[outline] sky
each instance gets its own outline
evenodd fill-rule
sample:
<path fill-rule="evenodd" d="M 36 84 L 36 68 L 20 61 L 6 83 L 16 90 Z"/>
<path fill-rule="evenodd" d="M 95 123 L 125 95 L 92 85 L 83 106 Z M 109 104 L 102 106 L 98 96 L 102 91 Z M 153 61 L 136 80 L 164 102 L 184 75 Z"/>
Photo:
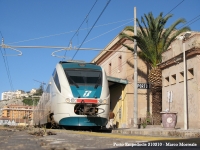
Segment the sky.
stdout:
<path fill-rule="evenodd" d="M 186 25 L 190 27 L 192 31 L 200 31 L 200 0 L 115 0 L 86 0 L 61 0 L 57 1 L 53 0 L 0 0 L 0 38 L 4 40 L 4 44 L 12 46 L 48 46 L 69 47 L 71 41 L 72 47 L 83 48 L 92 48 L 103 49 L 107 45 L 127 26 L 133 26 L 134 8 L 135 6 L 137 10 L 136 16 L 140 20 L 142 15 L 150 13 L 151 11 L 156 18 L 162 11 L 164 15 L 169 14 L 173 14 L 173 18 L 170 18 L 166 26 L 167 27 L 178 19 L 184 18 L 187 22 L 177 27 L 187 26 Z M 74 51 L 76 50 L 61 51 L 54 53 L 53 52 L 61 49 L 29 48 L 15 48 L 23 53 L 18 57 L 19 52 L 6 48 L 1 48 L 0 62 L 0 93 L 7 91 L 20 90 L 29 91 L 33 88 L 39 88 L 41 82 L 48 83 L 49 80 L 55 67 L 58 62 L 63 60 L 62 56 L 66 55 L 66 60 L 82 60 L 90 63 L 101 51 L 85 50 Z M 52 53 L 57 56 L 52 57 Z"/>

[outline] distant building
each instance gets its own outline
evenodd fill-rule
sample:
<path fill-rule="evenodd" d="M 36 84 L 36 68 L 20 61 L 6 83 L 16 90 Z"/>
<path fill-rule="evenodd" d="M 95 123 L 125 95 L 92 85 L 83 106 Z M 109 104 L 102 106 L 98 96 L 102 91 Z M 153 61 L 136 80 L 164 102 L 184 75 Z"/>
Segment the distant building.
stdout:
<path fill-rule="evenodd" d="M 32 106 L 16 105 L 7 105 L 9 106 L 4 106 L 2 110 L 3 111 L 2 116 L 2 118 L 8 118 L 11 122 L 14 121 L 18 123 L 22 122 L 20 121 L 22 120 L 27 123 L 31 121 L 33 118 L 33 108 Z"/>
<path fill-rule="evenodd" d="M 15 94 L 15 92 L 9 91 L 5 92 L 4 91 L 1 95 L 1 100 L 7 100 L 12 99 Z"/>
<path fill-rule="evenodd" d="M 32 94 L 32 95 L 36 93 L 37 91 L 37 89 L 31 89 L 30 94 Z"/>
<path fill-rule="evenodd" d="M 27 97 L 30 95 L 22 90 L 17 90 L 15 91 L 7 91 L 2 93 L 1 96 L 1 100 L 6 100 L 15 99 L 19 99 L 23 97 Z M 31 94 L 30 94 L 31 96 L 33 92 L 34 93 L 35 90 L 31 89 L 33 90 Z"/>
<path fill-rule="evenodd" d="M 22 90 L 16 90 L 15 93 L 15 98 L 21 98 L 23 94 L 24 94 L 26 93 Z"/>

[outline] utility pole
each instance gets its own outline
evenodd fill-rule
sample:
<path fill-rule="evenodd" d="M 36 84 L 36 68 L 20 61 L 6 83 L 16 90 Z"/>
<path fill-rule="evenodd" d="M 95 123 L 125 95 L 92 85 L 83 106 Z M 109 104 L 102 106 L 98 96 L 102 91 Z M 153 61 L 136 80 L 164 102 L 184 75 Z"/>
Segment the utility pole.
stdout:
<path fill-rule="evenodd" d="M 184 73 L 184 130 L 188 130 L 188 99 L 187 95 L 188 97 L 187 88 L 187 64 L 186 55 L 185 42 L 189 37 L 191 34 L 191 32 L 186 32 L 185 34 L 177 38 L 180 40 L 182 40 L 183 44 L 183 57 Z"/>
<path fill-rule="evenodd" d="M 187 113 L 188 115 L 187 110 L 187 106 L 188 108 L 187 103 L 187 98 L 186 89 L 187 85 L 186 70 L 186 61 L 185 52 L 186 54 L 185 49 L 185 39 L 183 39 L 183 58 L 184 72 L 184 130 L 187 130 L 188 128 L 188 117 Z"/>
<path fill-rule="evenodd" d="M 134 127 L 137 127 L 138 111 L 138 88 L 137 84 L 138 80 L 137 67 L 137 42 L 134 38 L 134 104 L 133 102 L 134 108 Z M 136 19 L 136 7 L 134 7 L 134 36 L 138 35 L 137 34 Z"/>

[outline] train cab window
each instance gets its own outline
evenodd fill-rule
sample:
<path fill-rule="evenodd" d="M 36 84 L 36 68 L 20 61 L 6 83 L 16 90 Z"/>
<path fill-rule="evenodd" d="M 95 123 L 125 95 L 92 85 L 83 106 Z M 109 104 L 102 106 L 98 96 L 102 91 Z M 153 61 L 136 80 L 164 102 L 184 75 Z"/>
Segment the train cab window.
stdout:
<path fill-rule="evenodd" d="M 102 84 L 102 73 L 101 71 L 85 70 L 67 70 L 66 68 L 65 73 L 70 85 L 75 85 L 78 89 L 79 85 L 90 85 L 95 87 L 96 88 Z"/>
<path fill-rule="evenodd" d="M 61 92 L 61 89 L 59 80 L 57 72 L 55 70 L 55 73 L 53 77 L 55 83 L 59 91 Z"/>

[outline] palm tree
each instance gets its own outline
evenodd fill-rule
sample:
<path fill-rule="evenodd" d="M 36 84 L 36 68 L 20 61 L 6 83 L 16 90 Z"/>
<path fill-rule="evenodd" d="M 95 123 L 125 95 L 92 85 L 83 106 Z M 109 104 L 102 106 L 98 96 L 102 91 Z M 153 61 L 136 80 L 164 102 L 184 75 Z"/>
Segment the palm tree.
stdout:
<path fill-rule="evenodd" d="M 136 20 L 139 27 L 137 29 L 137 34 L 136 36 L 132 35 L 129 35 L 123 32 L 119 34 L 121 38 L 126 38 L 132 41 L 137 40 L 137 46 L 142 50 L 138 52 L 138 56 L 143 60 L 149 65 L 151 69 L 149 75 L 148 74 L 148 79 L 151 85 L 152 95 L 152 114 L 154 118 L 154 124 L 160 124 L 161 120 L 161 116 L 160 113 L 162 110 L 162 72 L 157 65 L 158 64 L 162 62 L 162 53 L 166 51 L 169 47 L 171 43 L 175 40 L 177 36 L 186 31 L 190 30 L 190 28 L 188 27 L 184 27 L 178 30 L 176 30 L 176 28 L 180 23 L 184 23 L 186 21 L 183 19 L 179 19 L 172 24 L 172 25 L 167 28 L 165 28 L 165 26 L 167 22 L 172 16 L 172 14 L 169 14 L 163 17 L 163 13 L 160 13 L 155 19 L 152 13 L 147 13 L 149 14 L 144 14 L 144 17 L 141 17 L 141 24 L 138 19 Z M 128 26 L 123 30 L 128 31 L 130 31 L 134 33 L 134 27 L 132 26 Z M 133 48 L 127 45 L 123 44 L 123 46 L 127 47 L 127 49 L 133 51 L 131 52 L 135 52 Z"/>

